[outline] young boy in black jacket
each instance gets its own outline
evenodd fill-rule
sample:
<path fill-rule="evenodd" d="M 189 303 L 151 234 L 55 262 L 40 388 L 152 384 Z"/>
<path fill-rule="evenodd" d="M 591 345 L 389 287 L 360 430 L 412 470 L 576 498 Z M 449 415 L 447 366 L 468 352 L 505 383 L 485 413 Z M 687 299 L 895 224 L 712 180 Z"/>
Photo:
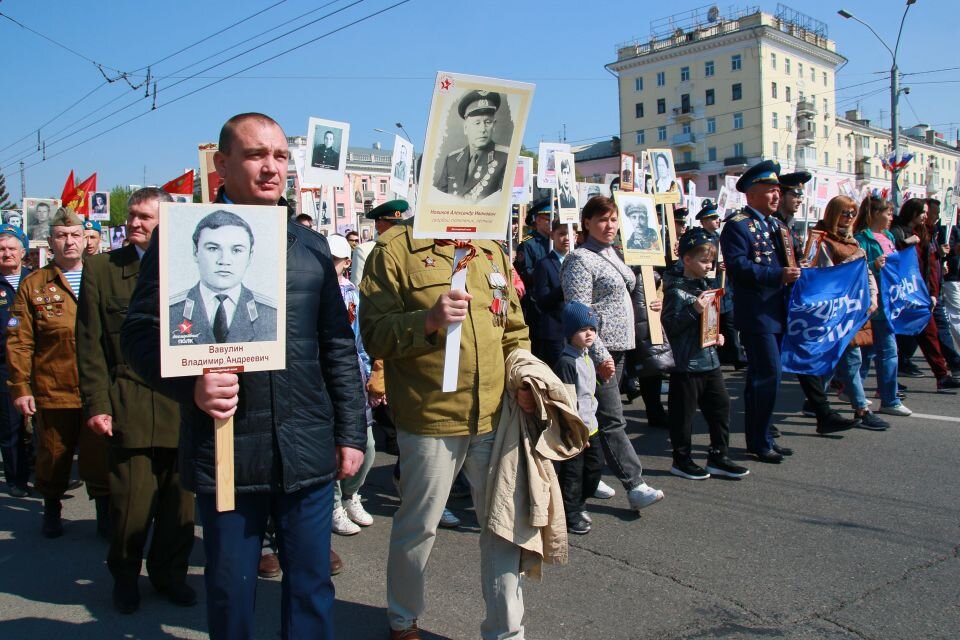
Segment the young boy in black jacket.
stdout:
<path fill-rule="evenodd" d="M 701 317 L 707 305 L 705 291 L 711 288 L 705 278 L 717 254 L 716 242 L 703 228 L 697 227 L 685 232 L 679 243 L 679 252 L 683 265 L 683 277 L 671 282 L 666 292 L 661 319 L 672 348 L 676 367 L 670 376 L 668 402 L 673 459 L 672 474 L 692 480 L 704 480 L 713 475 L 736 478 L 748 475 L 749 470 L 732 462 L 728 456 L 730 400 L 725 387 L 716 346 L 700 347 Z M 706 471 L 695 463 L 691 455 L 692 423 L 698 405 L 709 426 L 710 446 Z M 719 345 L 723 346 L 723 335 L 719 334 Z"/>
<path fill-rule="evenodd" d="M 575 300 L 565 305 L 562 313 L 563 329 L 567 343 L 553 367 L 558 377 L 566 386 L 571 399 L 575 399 L 579 416 L 589 430 L 588 447 L 572 459 L 554 463 L 563 499 L 568 532 L 581 535 L 589 533 L 591 529 L 591 517 L 586 513 L 585 499 L 595 493 L 599 484 L 604 464 L 604 458 L 598 436 L 598 423 L 596 417 L 597 403 L 595 392 L 597 384 L 595 368 L 588 354 L 589 347 L 594 343 L 597 333 L 597 316 L 591 308 Z"/>

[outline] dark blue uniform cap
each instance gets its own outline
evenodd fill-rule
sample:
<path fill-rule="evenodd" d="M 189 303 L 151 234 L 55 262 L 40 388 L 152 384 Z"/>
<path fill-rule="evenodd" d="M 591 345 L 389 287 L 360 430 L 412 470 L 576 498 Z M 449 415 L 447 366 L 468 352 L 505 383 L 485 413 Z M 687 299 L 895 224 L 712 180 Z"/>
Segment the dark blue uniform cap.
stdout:
<path fill-rule="evenodd" d="M 372 220 L 383 219 L 387 221 L 401 221 L 403 218 L 402 214 L 409 209 L 409 205 L 407 201 L 400 199 L 396 199 L 384 203 L 376 207 L 365 215 L 366 218 Z"/>
<path fill-rule="evenodd" d="M 805 171 L 800 171 L 781 175 L 779 178 L 781 186 L 786 190 L 800 187 L 808 182 L 812 179 L 812 174 Z"/>
<path fill-rule="evenodd" d="M 780 185 L 779 177 L 780 169 L 779 163 L 771 160 L 765 160 L 755 165 L 746 171 L 737 182 L 736 187 L 738 192 L 746 193 L 749 188 L 755 184 L 765 184 Z"/>
<path fill-rule="evenodd" d="M 715 242 L 715 240 L 706 230 L 701 227 L 693 227 L 684 233 L 679 240 L 678 254 L 682 258 L 685 253 L 698 246 Z"/>
<path fill-rule="evenodd" d="M 553 209 L 550 198 L 546 198 L 536 202 L 528 208 L 525 222 L 528 226 L 532 226 L 537 215 L 549 215 L 552 219 L 553 213 Z"/>
<path fill-rule="evenodd" d="M 702 220 L 709 217 L 719 217 L 719 213 L 716 205 L 711 200 L 705 200 L 702 204 L 701 210 L 697 213 L 696 218 L 698 220 Z"/>
<path fill-rule="evenodd" d="M 16 237 L 21 243 L 25 250 L 29 250 L 29 242 L 26 235 L 19 227 L 9 224 L 2 224 L 0 227 L 0 235 L 10 235 Z"/>

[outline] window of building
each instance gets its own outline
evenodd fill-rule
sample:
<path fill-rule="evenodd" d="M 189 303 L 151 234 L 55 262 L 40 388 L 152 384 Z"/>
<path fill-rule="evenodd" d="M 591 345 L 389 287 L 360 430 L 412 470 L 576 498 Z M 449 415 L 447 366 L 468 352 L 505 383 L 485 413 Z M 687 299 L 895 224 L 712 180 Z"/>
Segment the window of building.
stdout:
<path fill-rule="evenodd" d="M 707 89 L 705 96 L 705 104 L 708 106 L 715 104 L 715 94 L 714 89 Z"/>
<path fill-rule="evenodd" d="M 691 124 L 688 122 L 686 122 L 682 124 L 682 133 L 687 134 L 691 133 Z"/>
<path fill-rule="evenodd" d="M 778 97 L 778 87 L 776 82 L 772 82 L 771 85 L 771 92 L 772 98 L 777 99 Z"/>
<path fill-rule="evenodd" d="M 807 130 L 811 132 L 815 138 L 816 136 L 816 123 L 808 120 L 807 125 Z"/>
<path fill-rule="evenodd" d="M 772 52 L 771 52 L 770 56 L 771 68 L 775 70 L 777 69 L 777 57 L 776 53 Z"/>
<path fill-rule="evenodd" d="M 685 114 L 690 113 L 691 109 L 690 100 L 690 94 L 681 94 L 681 112 Z"/>
<path fill-rule="evenodd" d="M 708 150 L 708 161 L 712 162 L 717 160 L 717 151 L 716 147 L 709 147 Z"/>
<path fill-rule="evenodd" d="M 645 130 L 638 130 L 636 133 L 636 145 L 645 145 Z"/>
<path fill-rule="evenodd" d="M 642 77 L 638 77 L 636 78 L 635 79 L 635 91 L 640 92 L 643 90 L 643 79 Z"/>
<path fill-rule="evenodd" d="M 661 126 L 657 128 L 657 137 L 658 141 L 665 141 L 667 137 L 666 126 Z"/>
<path fill-rule="evenodd" d="M 788 132 L 792 131 L 792 118 L 790 114 L 788 113 L 789 114 L 785 114 L 784 122 L 785 128 Z"/>
<path fill-rule="evenodd" d="M 842 171 L 842 169 L 841 160 L 838 159 L 836 163 L 836 169 L 838 173 Z"/>
<path fill-rule="evenodd" d="M 739 53 L 731 57 L 731 71 L 739 71 L 742 67 L 742 57 Z"/>
<path fill-rule="evenodd" d="M 848 159 L 847 162 L 847 169 L 848 173 L 853 173 L 852 160 Z"/>
<path fill-rule="evenodd" d="M 786 148 L 786 158 L 788 161 L 792 159 L 793 150 L 792 145 L 788 144 Z"/>
<path fill-rule="evenodd" d="M 640 118 L 644 117 L 644 106 L 642 102 L 635 104 L 635 114 L 636 118 Z"/>
<path fill-rule="evenodd" d="M 733 156 L 738 157 L 744 156 L 744 150 L 743 143 L 738 142 L 733 145 Z"/>
<path fill-rule="evenodd" d="M 841 135 L 842 134 L 838 133 L 836 135 L 836 140 L 837 146 L 841 146 Z"/>
<path fill-rule="evenodd" d="M 780 128 L 778 126 L 778 113 L 773 111 L 772 116 L 772 128 L 776 129 Z"/>
<path fill-rule="evenodd" d="M 829 117 L 830 112 L 829 107 L 828 99 L 827 98 L 823 98 L 823 110 L 825 117 Z"/>
<path fill-rule="evenodd" d="M 665 103 L 665 99 L 662 98 L 657 100 L 657 113 L 660 114 L 664 114 L 666 110 Z"/>
<path fill-rule="evenodd" d="M 798 101 L 803 102 L 805 98 L 803 90 L 798 90 Z"/>
<path fill-rule="evenodd" d="M 798 70 L 798 78 L 802 80 L 803 76 L 803 64 L 799 62 L 797 66 Z"/>
<path fill-rule="evenodd" d="M 816 78 L 816 72 L 814 67 L 810 67 L 810 78 L 811 82 L 815 82 Z"/>
<path fill-rule="evenodd" d="M 736 83 L 732 85 L 732 100 L 736 101 L 742 99 L 742 87 L 741 83 Z"/>
<path fill-rule="evenodd" d="M 784 69 L 787 74 L 791 74 L 791 61 L 789 58 L 785 58 L 784 61 Z"/>
<path fill-rule="evenodd" d="M 708 175 L 708 190 L 712 191 L 716 191 L 718 189 L 717 182 L 718 184 L 717 175 Z M 715 148 L 713 151 L 715 152 Z"/>
<path fill-rule="evenodd" d="M 710 60 L 705 62 L 704 72 L 706 77 L 714 76 L 715 70 L 714 61 Z"/>
<path fill-rule="evenodd" d="M 706 130 L 707 134 L 711 134 L 716 133 L 716 119 L 713 117 L 711 117 L 706 119 Z"/>
<path fill-rule="evenodd" d="M 791 87 L 787 86 L 786 88 L 785 86 L 785 99 L 787 103 L 791 102 Z"/>
<path fill-rule="evenodd" d="M 822 76 L 823 82 L 823 84 L 826 88 L 828 85 L 828 77 L 827 72 L 823 72 Z"/>
<path fill-rule="evenodd" d="M 733 113 L 733 129 L 743 129 L 743 115 L 741 112 Z"/>
<path fill-rule="evenodd" d="M 380 194 L 386 194 L 387 192 L 387 184 L 384 180 L 379 183 L 379 188 Z"/>
<path fill-rule="evenodd" d="M 682 157 L 684 163 L 687 163 L 692 162 L 692 152 L 690 151 L 684 151 Z"/>
<path fill-rule="evenodd" d="M 657 72 L 656 77 L 656 82 L 657 86 L 664 86 L 665 84 L 665 72 Z"/>
<path fill-rule="evenodd" d="M 847 137 L 847 148 L 850 149 L 852 148 L 852 140 L 853 136 L 852 135 Z"/>
<path fill-rule="evenodd" d="M 825 166 L 829 166 L 830 162 L 829 161 L 829 152 L 824 152 L 824 164 Z M 838 169 L 839 171 L 839 166 Z"/>
<path fill-rule="evenodd" d="M 343 218 L 345 215 L 345 211 L 344 204 L 341 203 L 336 205 L 336 212 L 337 218 Z"/>
<path fill-rule="evenodd" d="M 779 146 L 777 141 L 772 142 L 772 154 L 774 158 L 779 158 Z"/>
<path fill-rule="evenodd" d="M 689 67 L 682 67 L 680 71 L 680 78 L 681 82 L 685 82 L 690 80 L 690 71 Z"/>

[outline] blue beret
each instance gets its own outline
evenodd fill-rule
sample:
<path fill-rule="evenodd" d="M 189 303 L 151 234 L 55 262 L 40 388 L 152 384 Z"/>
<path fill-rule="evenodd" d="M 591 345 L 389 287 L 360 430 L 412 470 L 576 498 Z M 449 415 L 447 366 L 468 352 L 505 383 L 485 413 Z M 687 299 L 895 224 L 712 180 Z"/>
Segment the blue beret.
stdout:
<path fill-rule="evenodd" d="M 9 224 L 2 224 L 0 227 L 0 235 L 11 235 L 17 238 L 21 243 L 25 250 L 29 250 L 29 241 L 25 233 L 17 226 Z"/>
<path fill-rule="evenodd" d="M 715 243 L 715 239 L 702 227 L 693 227 L 684 233 L 681 237 L 679 241 L 678 253 L 681 258 L 690 250 L 698 246 L 710 243 Z"/>
<path fill-rule="evenodd" d="M 86 220 L 83 225 L 84 230 L 93 230 L 98 233 L 102 233 L 101 225 L 98 221 Z"/>
<path fill-rule="evenodd" d="M 736 187 L 738 192 L 746 193 L 749 188 L 755 184 L 765 184 L 780 185 L 779 177 L 780 169 L 779 163 L 771 160 L 765 160 L 755 165 L 746 171 L 737 182 Z"/>

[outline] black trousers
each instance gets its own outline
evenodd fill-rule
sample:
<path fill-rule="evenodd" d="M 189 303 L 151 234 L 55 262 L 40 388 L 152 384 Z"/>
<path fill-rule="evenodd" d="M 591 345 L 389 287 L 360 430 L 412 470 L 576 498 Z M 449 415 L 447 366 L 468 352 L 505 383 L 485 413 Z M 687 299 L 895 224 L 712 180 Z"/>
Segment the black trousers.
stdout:
<path fill-rule="evenodd" d="M 643 402 L 645 407 L 648 424 L 662 427 L 668 425 L 668 415 L 661 400 L 661 389 L 664 376 L 659 375 L 655 376 L 639 377 L 639 386 Z"/>
<path fill-rule="evenodd" d="M 731 310 L 730 312 L 720 314 L 720 331 L 724 338 L 724 345 L 718 348 L 718 352 L 722 364 L 746 365 L 746 357 L 740 341 L 739 333 L 734 326 L 734 314 Z"/>
<path fill-rule="evenodd" d="M 604 464 L 603 450 L 597 434 L 589 438 L 590 446 L 571 459 L 554 463 L 563 499 L 565 512 L 568 517 L 573 514 L 585 510 L 585 501 L 595 493 L 600 481 Z"/>
<path fill-rule="evenodd" d="M 720 367 L 711 371 L 700 373 L 671 373 L 669 382 L 668 409 L 670 420 L 670 435 L 673 448 L 674 462 L 691 458 L 691 446 L 692 426 L 697 406 L 703 414 L 709 428 L 711 449 L 723 455 L 727 454 L 729 439 L 729 424 L 730 402 Z"/>
<path fill-rule="evenodd" d="M 822 376 L 798 374 L 796 376 L 806 399 L 810 402 L 816 414 L 817 419 L 821 420 L 836 412 L 831 409 L 824 385 Z"/>

